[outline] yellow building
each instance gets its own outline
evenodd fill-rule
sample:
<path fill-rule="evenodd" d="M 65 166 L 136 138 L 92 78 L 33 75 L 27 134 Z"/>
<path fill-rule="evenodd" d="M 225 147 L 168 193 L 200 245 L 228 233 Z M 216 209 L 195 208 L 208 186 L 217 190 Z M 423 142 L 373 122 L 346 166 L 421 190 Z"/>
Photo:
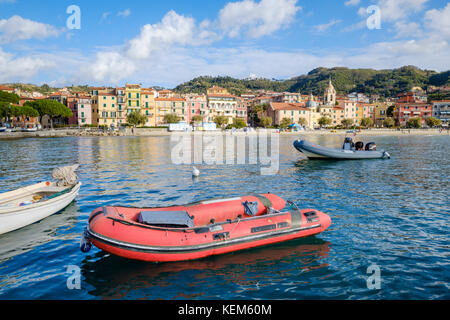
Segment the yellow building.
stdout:
<path fill-rule="evenodd" d="M 374 126 L 378 127 L 382 127 L 383 125 L 384 120 L 388 117 L 387 114 L 388 104 L 386 103 L 376 103 L 374 106 L 373 116 Z"/>
<path fill-rule="evenodd" d="M 272 102 L 266 112 L 267 116 L 272 117 L 272 125 L 280 125 L 283 119 L 286 118 L 290 119 L 292 124 L 298 124 L 302 122 L 302 121 L 306 122 L 306 127 L 313 128 L 314 126 L 313 120 L 318 118 L 318 112 L 312 112 L 317 114 L 312 117 L 310 109 L 305 107 L 304 103 L 282 103 Z M 303 118 L 305 120 L 299 120 Z"/>
<path fill-rule="evenodd" d="M 355 112 L 356 120 L 355 118 L 355 123 L 357 124 L 361 124 L 361 120 L 364 118 L 372 118 L 373 111 L 374 107 L 372 104 L 366 103 L 357 103 L 356 105 Z"/>
<path fill-rule="evenodd" d="M 92 92 L 92 124 L 105 125 L 109 127 L 113 126 L 118 127 L 118 110 L 117 97 L 115 93 L 115 89 L 103 88 L 94 88 Z"/>
<path fill-rule="evenodd" d="M 141 102 L 140 104 L 141 96 L 141 86 L 138 84 L 126 84 L 125 90 L 127 114 L 129 114 L 133 112 L 140 112 L 141 110 Z"/>
<path fill-rule="evenodd" d="M 143 114 L 146 116 L 147 120 L 145 125 L 148 126 L 156 126 L 156 108 L 154 92 L 152 89 L 142 89 L 141 92 L 141 114 Z"/>
<path fill-rule="evenodd" d="M 207 95 L 229 95 L 229 93 L 225 88 L 217 87 L 219 86 L 214 86 L 208 89 L 207 90 Z"/>
<path fill-rule="evenodd" d="M 339 106 L 336 106 L 332 108 L 331 115 L 332 122 L 331 124 L 332 126 L 336 126 L 341 125 L 341 121 L 344 119 L 345 115 L 345 110 L 344 108 Z"/>
<path fill-rule="evenodd" d="M 127 122 L 127 112 L 126 101 L 127 103 L 126 94 L 126 87 L 116 88 L 117 102 L 118 107 L 117 110 L 117 121 L 119 125 Z"/>
<path fill-rule="evenodd" d="M 176 114 L 180 119 L 180 121 L 187 121 L 188 113 L 188 109 L 185 98 L 158 98 L 154 98 L 156 106 L 156 125 L 165 124 L 164 119 L 165 114 Z"/>

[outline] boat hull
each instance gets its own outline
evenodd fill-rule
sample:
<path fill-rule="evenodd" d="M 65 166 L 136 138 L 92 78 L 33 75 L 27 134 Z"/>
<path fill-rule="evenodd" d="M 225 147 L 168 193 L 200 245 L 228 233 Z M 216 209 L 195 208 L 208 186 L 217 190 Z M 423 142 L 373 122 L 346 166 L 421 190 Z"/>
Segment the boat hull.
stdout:
<path fill-rule="evenodd" d="M 22 207 L 0 210 L 0 234 L 7 233 L 24 227 L 39 221 L 52 215 L 60 211 L 69 205 L 74 200 L 78 193 L 82 183 L 78 183 L 70 190 L 71 191 L 47 201 L 42 202 L 42 204 L 36 204 Z"/>
<path fill-rule="evenodd" d="M 390 158 L 389 154 L 383 150 L 375 151 L 363 151 L 347 150 L 324 147 L 319 145 L 314 144 L 304 140 L 296 140 L 294 143 L 294 147 L 310 159 L 324 159 L 347 160 L 376 159 Z"/>
<path fill-rule="evenodd" d="M 245 217 L 187 229 L 171 229 L 155 228 L 134 222 L 128 218 L 132 210 L 138 211 L 143 209 L 129 208 L 106 207 L 97 209 L 91 214 L 90 221 L 85 234 L 91 243 L 103 251 L 122 257 L 130 259 L 155 262 L 161 262 L 190 260 L 252 248 L 314 235 L 322 232 L 330 226 L 331 220 L 329 216 L 317 210 L 298 210 L 283 212 L 267 213 L 251 217 Z M 212 210 L 210 216 L 215 215 Z"/>

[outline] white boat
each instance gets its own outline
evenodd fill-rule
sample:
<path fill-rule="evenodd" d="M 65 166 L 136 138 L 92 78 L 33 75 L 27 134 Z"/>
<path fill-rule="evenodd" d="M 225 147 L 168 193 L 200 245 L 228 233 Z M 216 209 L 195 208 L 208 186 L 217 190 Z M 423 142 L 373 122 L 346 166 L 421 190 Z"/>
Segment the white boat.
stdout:
<path fill-rule="evenodd" d="M 16 230 L 39 221 L 62 210 L 66 207 L 74 200 L 78 193 L 82 183 L 78 182 L 71 186 L 58 187 L 55 182 L 43 182 L 37 184 L 0 194 L 0 234 Z"/>

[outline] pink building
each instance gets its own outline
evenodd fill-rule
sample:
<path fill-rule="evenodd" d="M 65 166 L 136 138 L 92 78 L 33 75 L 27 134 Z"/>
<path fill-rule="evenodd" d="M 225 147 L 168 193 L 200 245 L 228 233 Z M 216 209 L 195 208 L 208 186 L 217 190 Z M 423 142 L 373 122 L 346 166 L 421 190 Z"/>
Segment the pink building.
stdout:
<path fill-rule="evenodd" d="M 77 95 L 67 98 L 67 105 L 72 111 L 72 117 L 69 118 L 69 125 L 88 125 L 92 124 L 92 101 L 91 97 L 85 95 L 75 94 Z"/>
<path fill-rule="evenodd" d="M 204 118 L 205 113 L 208 109 L 207 103 L 207 99 L 206 95 L 188 95 L 190 96 L 186 96 L 187 109 L 188 113 L 185 121 L 188 123 L 191 123 L 192 119 L 195 115 L 200 115 Z"/>
<path fill-rule="evenodd" d="M 242 98 L 237 98 L 236 115 L 236 117 L 245 119 L 246 124 L 248 120 L 247 115 L 248 114 L 247 109 L 247 102 Z"/>

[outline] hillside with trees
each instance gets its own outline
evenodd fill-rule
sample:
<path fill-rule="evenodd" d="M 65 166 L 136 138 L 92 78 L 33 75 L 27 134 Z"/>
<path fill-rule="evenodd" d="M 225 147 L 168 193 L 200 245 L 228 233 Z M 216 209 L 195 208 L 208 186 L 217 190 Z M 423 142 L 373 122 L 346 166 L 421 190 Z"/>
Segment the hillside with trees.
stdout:
<path fill-rule="evenodd" d="M 252 79 L 237 79 L 230 77 L 215 77 L 205 76 L 199 77 L 179 85 L 173 90 L 179 93 L 186 93 L 190 92 L 201 93 L 205 93 L 207 88 L 214 86 L 218 86 L 226 88 L 232 94 L 239 95 L 247 92 L 261 89 L 275 91 L 300 92 L 307 95 L 311 92 L 315 95 L 321 95 L 328 84 L 329 79 L 331 78 L 338 94 L 347 94 L 353 92 L 357 92 L 364 93 L 368 95 L 378 95 L 381 97 L 392 97 L 402 92 L 408 91 L 415 87 L 420 87 L 425 90 L 430 86 L 441 86 L 450 84 L 450 71 L 438 73 L 434 71 L 426 70 L 422 70 L 413 66 L 406 66 L 401 68 L 384 70 L 364 69 L 351 69 L 342 67 L 330 68 L 317 68 L 304 75 L 286 80 Z"/>

